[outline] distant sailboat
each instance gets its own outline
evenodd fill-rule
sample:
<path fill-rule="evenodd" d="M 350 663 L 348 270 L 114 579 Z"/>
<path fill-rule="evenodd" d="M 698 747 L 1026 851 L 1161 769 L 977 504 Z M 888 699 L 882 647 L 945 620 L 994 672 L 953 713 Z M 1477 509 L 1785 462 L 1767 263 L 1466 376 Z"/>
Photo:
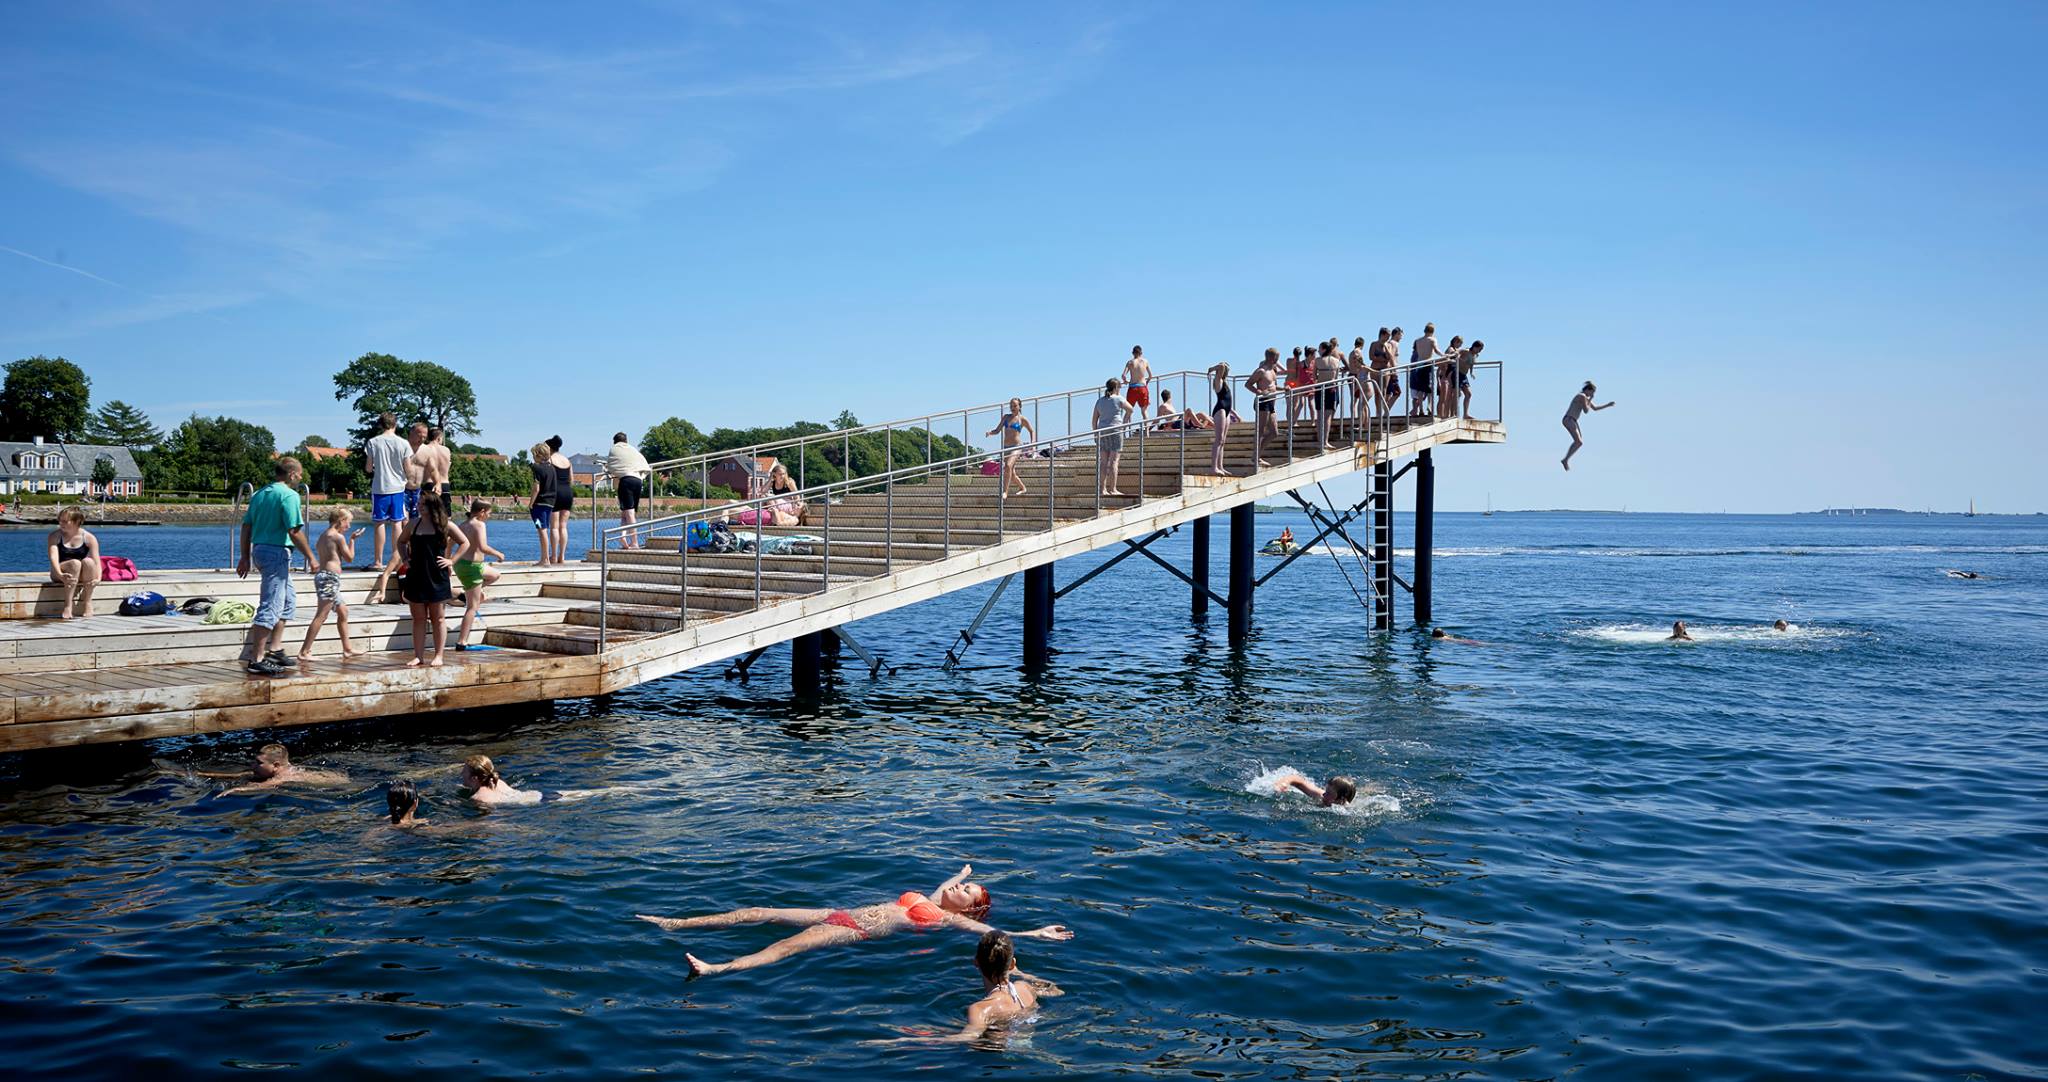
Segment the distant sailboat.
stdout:
<path fill-rule="evenodd" d="M 1965 517 L 1975 517 L 1976 513 L 1974 509 L 1974 498 L 1971 498 L 1969 505 L 1969 509 L 1965 512 Z"/>
<path fill-rule="evenodd" d="M 1490 490 L 1487 495 L 1487 504 L 1486 509 L 1483 513 L 1484 516 L 1492 516 L 1494 513 L 1491 503 Z"/>

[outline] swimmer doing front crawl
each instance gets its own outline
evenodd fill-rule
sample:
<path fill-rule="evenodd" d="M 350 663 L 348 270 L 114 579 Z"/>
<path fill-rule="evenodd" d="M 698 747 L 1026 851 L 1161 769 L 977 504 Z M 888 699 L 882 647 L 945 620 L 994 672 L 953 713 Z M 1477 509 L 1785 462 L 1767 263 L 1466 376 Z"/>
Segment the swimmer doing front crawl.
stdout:
<path fill-rule="evenodd" d="M 808 950 L 884 937 L 899 931 L 942 927 L 982 934 L 995 929 L 977 919 L 987 914 L 991 904 L 990 894 L 982 885 L 967 881 L 973 870 L 965 866 L 928 895 L 908 891 L 892 902 L 867 905 L 852 909 L 798 908 L 745 908 L 718 914 L 686 918 L 636 915 L 668 931 L 754 924 L 778 924 L 802 927 L 801 931 L 756 952 L 722 963 L 708 963 L 686 952 L 692 978 L 770 965 Z M 1056 924 L 1011 934 L 1016 937 L 1060 941 L 1072 939 L 1072 931 Z"/>
<path fill-rule="evenodd" d="M 1275 793 L 1284 794 L 1291 789 L 1300 791 L 1323 807 L 1353 803 L 1357 794 L 1357 785 L 1352 779 L 1342 776 L 1333 776 L 1320 788 L 1302 774 L 1291 774 L 1278 779 L 1275 784 Z"/>

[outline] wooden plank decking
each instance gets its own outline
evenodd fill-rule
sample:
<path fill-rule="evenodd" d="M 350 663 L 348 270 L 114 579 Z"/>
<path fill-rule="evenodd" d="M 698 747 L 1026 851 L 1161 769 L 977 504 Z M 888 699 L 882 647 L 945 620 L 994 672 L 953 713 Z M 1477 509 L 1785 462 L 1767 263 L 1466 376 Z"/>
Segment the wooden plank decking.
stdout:
<path fill-rule="evenodd" d="M 830 514 L 831 575 L 822 554 L 764 557 L 757 595 L 753 556 L 689 556 L 687 624 L 677 627 L 684 573 L 672 539 L 639 552 L 605 554 L 607 607 L 600 616 L 597 554 L 583 564 L 550 569 L 511 564 L 484 609 L 488 650 L 449 654 L 442 668 L 409 668 L 410 622 L 402 603 L 355 604 L 351 615 L 361 641 L 379 652 L 343 661 L 330 631 L 318 643 L 323 655 L 278 678 L 250 678 L 234 660 L 247 625 L 207 626 L 190 617 L 111 617 L 126 586 L 103 588 L 90 619 L 49 621 L 61 601 L 45 575 L 0 573 L 0 752 L 388 716 L 608 693 L 961 589 L 1445 444 L 1502 442 L 1506 433 L 1498 422 L 1452 420 L 1403 426 L 1379 442 L 1311 452 L 1297 426 L 1297 458 L 1270 444 L 1261 451 L 1278 464 L 1253 472 L 1249 423 L 1234 429 L 1225 461 L 1239 476 L 1184 472 L 1179 434 L 1132 436 L 1123 455 L 1127 489 L 1148 497 L 1095 505 L 1092 453 L 1028 461 L 1020 472 L 1032 493 L 999 500 L 995 478 L 957 474 L 813 509 L 804 526 L 762 533 L 821 533 Z M 254 598 L 256 583 L 222 571 L 147 572 L 139 585 L 178 600 L 191 596 Z M 1207 469 L 1208 433 L 1186 449 L 1189 470 Z M 358 571 L 344 585 L 366 599 L 376 576 Z M 310 589 L 302 589 L 302 618 L 310 613 Z"/>

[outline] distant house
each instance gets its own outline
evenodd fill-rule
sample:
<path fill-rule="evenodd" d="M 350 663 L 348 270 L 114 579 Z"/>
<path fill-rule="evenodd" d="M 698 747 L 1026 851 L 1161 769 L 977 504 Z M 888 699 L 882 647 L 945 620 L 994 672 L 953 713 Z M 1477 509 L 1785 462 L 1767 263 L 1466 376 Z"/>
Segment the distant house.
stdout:
<path fill-rule="evenodd" d="M 764 497 L 769 494 L 769 479 L 771 471 L 779 460 L 773 456 L 752 457 L 735 455 L 718 462 L 708 470 L 708 484 L 724 487 L 749 499 Z"/>
<path fill-rule="evenodd" d="M 347 457 L 353 452 L 348 448 L 308 446 L 304 450 L 304 457 L 310 462 L 314 462 Z"/>
<path fill-rule="evenodd" d="M 86 444 L 51 443 L 39 437 L 31 442 L 0 442 L 0 494 L 37 493 L 57 493 L 96 497 L 111 495 L 133 498 L 142 494 L 143 475 L 129 448 Z M 91 480 L 98 461 L 110 461 L 114 469 L 114 481 L 104 488 Z"/>
<path fill-rule="evenodd" d="M 603 471 L 604 459 L 598 456 L 589 454 L 572 454 L 567 456 L 571 464 L 572 483 L 581 486 L 593 486 Z"/>

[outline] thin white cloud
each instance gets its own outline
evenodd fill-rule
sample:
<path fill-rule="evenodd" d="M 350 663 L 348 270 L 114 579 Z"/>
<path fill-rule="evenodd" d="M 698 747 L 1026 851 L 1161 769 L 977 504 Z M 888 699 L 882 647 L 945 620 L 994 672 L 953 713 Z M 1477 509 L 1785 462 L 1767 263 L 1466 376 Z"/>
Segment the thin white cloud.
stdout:
<path fill-rule="evenodd" d="M 80 268 L 63 263 L 43 258 L 10 246 L 0 245 L 0 250 L 43 265 L 68 272 L 115 288 L 126 289 L 131 288 Z"/>

